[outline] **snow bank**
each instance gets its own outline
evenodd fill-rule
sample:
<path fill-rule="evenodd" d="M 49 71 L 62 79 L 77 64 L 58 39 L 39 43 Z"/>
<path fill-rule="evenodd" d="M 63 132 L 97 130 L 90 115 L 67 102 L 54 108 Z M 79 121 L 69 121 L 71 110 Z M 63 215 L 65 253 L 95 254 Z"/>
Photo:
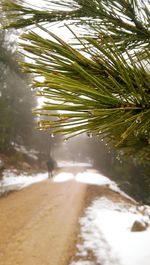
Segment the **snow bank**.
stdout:
<path fill-rule="evenodd" d="M 36 183 L 44 180 L 48 178 L 48 174 L 46 173 L 42 173 L 30 176 L 26 175 L 22 175 L 24 174 L 17 176 L 14 171 L 13 173 L 11 170 L 5 170 L 4 173 L 3 178 L 0 182 L 0 194 L 2 194 L 9 191 L 21 189 L 30 185 L 34 183 Z"/>
<path fill-rule="evenodd" d="M 93 265 L 93 262 L 85 261 L 85 258 L 91 250 L 96 259 L 96 264 L 111 265 L 142 265 L 150 265 L 150 228 L 142 232 L 131 232 L 131 228 L 135 220 L 141 220 L 149 223 L 150 207 L 146 207 L 149 208 L 148 214 L 143 215 L 133 206 L 129 209 L 124 205 L 120 203 L 114 203 L 106 198 L 104 197 L 94 201 L 90 207 L 88 207 L 83 218 L 80 219 L 81 229 L 81 236 L 83 239 L 83 244 L 77 246 L 79 251 L 76 255 L 80 256 L 80 260 L 76 262 L 72 262 L 71 265 L 78 265 L 82 264 L 89 265 Z M 83 262 L 82 257 L 84 257 L 84 261 Z"/>
<path fill-rule="evenodd" d="M 68 181 L 74 179 L 74 175 L 72 173 L 66 172 L 62 172 L 58 174 L 53 178 L 54 183 L 55 182 L 61 182 Z"/>
<path fill-rule="evenodd" d="M 75 178 L 77 180 L 75 181 L 83 182 L 89 184 L 93 184 L 102 185 L 111 184 L 115 183 L 111 181 L 111 180 L 97 172 L 96 170 L 86 170 L 86 171 L 82 173 L 78 173 Z"/>
<path fill-rule="evenodd" d="M 75 178 L 76 181 L 83 182 L 88 184 L 99 185 L 103 185 L 109 187 L 109 189 L 110 189 L 116 192 L 134 202 L 136 201 L 125 193 L 126 192 L 121 191 L 117 184 L 113 181 L 111 180 L 107 177 L 101 174 L 97 171 L 92 169 L 87 169 L 86 171 L 82 173 L 78 173 L 76 177 Z"/>

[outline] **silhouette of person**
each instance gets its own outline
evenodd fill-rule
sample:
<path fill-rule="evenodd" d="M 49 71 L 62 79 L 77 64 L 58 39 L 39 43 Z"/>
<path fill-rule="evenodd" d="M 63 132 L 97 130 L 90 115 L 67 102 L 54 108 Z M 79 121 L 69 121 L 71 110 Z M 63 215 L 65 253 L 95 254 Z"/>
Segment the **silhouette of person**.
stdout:
<path fill-rule="evenodd" d="M 53 173 L 55 166 L 55 161 L 50 157 L 47 162 L 48 176 L 48 178 L 52 178 L 53 177 Z"/>

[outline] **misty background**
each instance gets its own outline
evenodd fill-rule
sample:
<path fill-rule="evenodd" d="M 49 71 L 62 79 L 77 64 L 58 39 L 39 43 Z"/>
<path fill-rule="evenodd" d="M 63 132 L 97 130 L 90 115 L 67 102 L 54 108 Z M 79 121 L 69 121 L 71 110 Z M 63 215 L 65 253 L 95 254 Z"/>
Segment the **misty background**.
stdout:
<path fill-rule="evenodd" d="M 18 33 L 16 30 L 0 30 L 0 176 L 2 179 L 2 173 L 3 169 L 8 167 L 13 169 L 15 168 L 19 171 L 24 170 L 32 173 L 35 172 L 41 172 L 46 170 L 46 162 L 50 153 L 56 162 L 63 160 L 67 161 L 71 161 L 75 164 L 77 162 L 90 162 L 94 168 L 98 170 L 105 175 L 116 181 L 121 188 L 137 200 L 148 204 L 150 203 L 149 190 L 146 174 L 149 170 L 147 164 L 140 164 L 136 161 L 122 155 L 121 150 L 117 150 L 95 135 L 95 136 L 85 134 L 72 138 L 67 141 L 60 135 L 53 136 L 50 131 L 41 131 L 37 129 L 38 123 L 40 121 L 40 117 L 33 115 L 31 110 L 35 109 L 38 103 L 36 91 L 31 91 L 30 82 L 32 75 L 22 73 L 18 64 L 18 59 L 25 60 L 17 52 L 17 45 L 16 45 Z"/>

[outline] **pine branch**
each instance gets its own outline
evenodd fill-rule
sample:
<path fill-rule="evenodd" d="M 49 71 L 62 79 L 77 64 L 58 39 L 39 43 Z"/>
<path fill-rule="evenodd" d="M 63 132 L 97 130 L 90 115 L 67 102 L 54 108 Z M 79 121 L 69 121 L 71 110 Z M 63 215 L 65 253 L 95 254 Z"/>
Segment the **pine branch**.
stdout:
<path fill-rule="evenodd" d="M 118 146 L 128 146 L 132 145 L 132 139 L 137 133 L 137 146 L 142 136 L 148 146 L 149 140 L 146 133 L 150 128 L 150 123 L 147 118 L 150 116 L 150 97 L 149 74 L 143 66 L 140 67 L 136 65 L 128 53 L 126 53 L 126 59 L 121 55 L 107 43 L 105 43 L 105 51 L 98 41 L 94 41 L 88 38 L 91 49 L 86 52 L 90 53 L 91 60 L 86 57 L 49 31 L 49 35 L 55 40 L 46 39 L 39 36 L 33 32 L 23 34 L 22 39 L 29 42 L 22 44 L 23 49 L 27 52 L 35 56 L 35 63 L 23 63 L 24 69 L 43 77 L 44 83 L 34 80 L 33 84 L 33 88 L 39 89 L 40 95 L 47 99 L 43 107 L 35 111 L 34 113 L 55 118 L 51 121 L 40 121 L 41 129 L 49 129 L 56 133 L 60 132 L 68 136 L 83 132 L 92 133 L 98 135 L 104 135 Z"/>
<path fill-rule="evenodd" d="M 25 52 L 25 56 L 32 58 L 33 63 L 22 63 L 22 67 L 24 71 L 32 73 L 37 77 L 41 77 L 45 81 L 39 82 L 35 77 L 31 86 L 37 90 L 39 95 L 45 98 L 45 105 L 33 112 L 43 117 L 38 125 L 40 129 L 53 131 L 54 134 L 60 132 L 69 137 L 85 132 L 107 138 L 107 141 L 111 141 L 119 148 L 123 148 L 133 155 L 139 153 L 142 160 L 149 162 L 148 158 L 150 153 L 150 82 L 149 66 L 150 24 L 150 1 L 138 0 L 75 0 L 71 2 L 68 0 L 59 2 L 48 0 L 43 2 L 49 3 L 48 9 L 30 7 L 27 2 L 18 0 L 16 5 L 11 1 L 4 1 L 2 7 L 4 13 L 4 17 L 8 19 L 6 27 L 14 27 L 19 28 L 33 25 L 48 34 L 47 39 L 40 36 L 33 31 L 23 34 L 21 46 Z M 42 26 L 43 23 L 50 23 L 63 20 L 70 22 L 83 27 L 86 29 L 86 34 L 82 36 L 74 34 L 77 43 L 80 43 L 80 49 L 76 49 Z M 51 117 L 51 120 L 44 117 Z"/>
<path fill-rule="evenodd" d="M 2 4 L 2 8 L 8 19 L 7 22 L 6 27 L 14 27 L 18 28 L 25 27 L 41 23 L 49 23 L 66 20 L 67 21 L 73 21 L 74 24 L 87 26 L 88 24 L 92 30 L 93 29 L 92 33 L 88 32 L 88 34 L 92 34 L 95 38 L 99 38 L 101 39 L 106 38 L 108 42 L 111 35 L 115 41 L 120 49 L 124 51 L 126 48 L 131 49 L 143 47 L 143 45 L 148 48 L 150 44 L 150 11 L 149 7 L 150 5 L 150 1 L 138 0 L 140 1 L 134 0 L 119 0 L 115 1 L 109 0 L 91 0 L 75 0 L 71 2 L 69 1 L 61 1 L 61 2 L 49 0 L 50 1 L 42 1 L 47 3 L 48 9 L 37 8 L 30 6 L 25 0 L 21 1 L 17 0 L 17 4 L 10 1 L 4 1 Z"/>

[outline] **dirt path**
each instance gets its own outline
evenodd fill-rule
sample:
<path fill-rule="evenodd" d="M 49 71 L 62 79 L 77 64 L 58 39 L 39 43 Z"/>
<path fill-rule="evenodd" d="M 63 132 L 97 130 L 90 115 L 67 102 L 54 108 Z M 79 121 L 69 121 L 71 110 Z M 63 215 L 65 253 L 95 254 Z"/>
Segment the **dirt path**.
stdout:
<path fill-rule="evenodd" d="M 21 191 L 13 193 L 6 197 L 0 199 L 0 265 L 67 265 L 72 254 L 78 218 L 84 205 L 84 197 L 87 185 L 73 181 L 61 183 L 55 183 L 47 180 L 41 183 L 35 184 Z"/>

